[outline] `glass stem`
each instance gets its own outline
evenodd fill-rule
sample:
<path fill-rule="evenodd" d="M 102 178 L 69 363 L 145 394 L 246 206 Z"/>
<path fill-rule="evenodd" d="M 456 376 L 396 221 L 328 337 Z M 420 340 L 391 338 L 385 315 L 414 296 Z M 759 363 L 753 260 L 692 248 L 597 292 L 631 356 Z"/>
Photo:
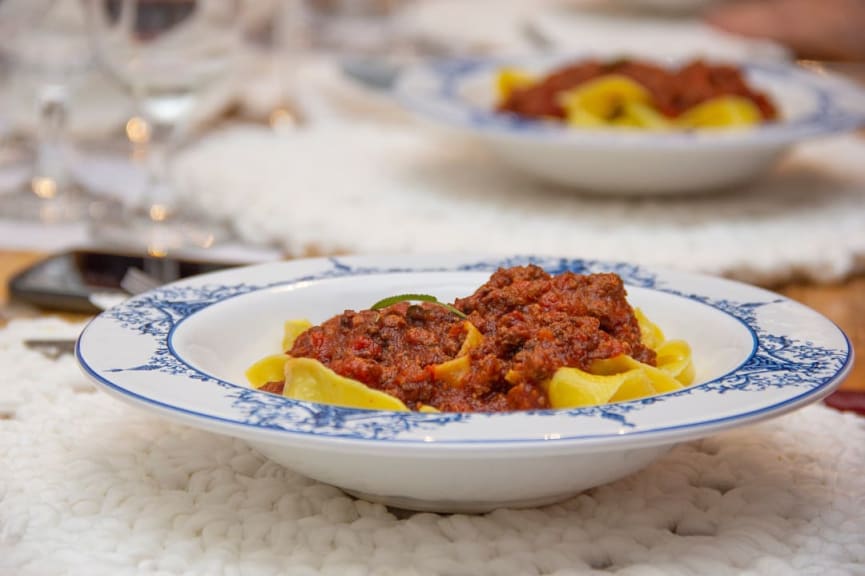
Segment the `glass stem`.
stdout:
<path fill-rule="evenodd" d="M 68 171 L 66 143 L 65 139 L 68 113 L 68 93 L 64 86 L 48 84 L 42 87 L 38 96 L 38 122 L 35 169 L 31 182 L 31 190 L 40 198 L 47 200 L 55 199 L 67 191 L 70 180 Z"/>
<path fill-rule="evenodd" d="M 144 206 L 151 220 L 155 222 L 162 222 L 170 217 L 175 208 L 175 197 L 173 187 L 171 169 L 172 169 L 171 156 L 177 148 L 173 129 L 150 120 L 146 120 L 150 130 L 147 153 L 148 184 L 145 189 Z"/>

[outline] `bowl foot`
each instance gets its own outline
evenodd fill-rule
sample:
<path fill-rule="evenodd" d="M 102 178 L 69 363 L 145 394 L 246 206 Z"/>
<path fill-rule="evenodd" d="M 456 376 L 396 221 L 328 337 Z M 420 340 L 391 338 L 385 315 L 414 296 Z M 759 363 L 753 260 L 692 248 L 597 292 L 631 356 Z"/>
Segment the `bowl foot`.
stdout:
<path fill-rule="evenodd" d="M 346 493 L 356 498 L 382 504 L 400 511 L 419 512 L 451 513 L 474 514 L 486 513 L 501 508 L 509 508 L 514 509 L 539 507 L 557 503 L 576 495 L 579 491 L 532 498 L 501 501 L 436 501 L 422 500 L 399 496 L 386 496 L 370 494 L 359 491 L 341 488 Z"/>

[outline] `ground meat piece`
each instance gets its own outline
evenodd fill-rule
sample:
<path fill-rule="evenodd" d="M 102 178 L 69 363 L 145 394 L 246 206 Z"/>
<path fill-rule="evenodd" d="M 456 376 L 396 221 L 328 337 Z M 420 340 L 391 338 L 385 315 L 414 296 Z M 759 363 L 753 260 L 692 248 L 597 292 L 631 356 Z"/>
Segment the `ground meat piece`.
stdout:
<path fill-rule="evenodd" d="M 380 310 L 348 311 L 306 331 L 297 338 L 289 354 L 295 357 L 307 357 L 317 359 L 337 373 L 398 397 L 408 405 L 428 402 L 431 396 L 429 384 L 433 381 L 432 367 L 455 357 L 465 336 L 463 320 L 441 306 L 429 303 L 419 305 L 402 302 Z"/>
<path fill-rule="evenodd" d="M 523 393 L 508 393 L 510 409 L 546 407 L 548 403 L 540 385 L 562 367 L 575 367 L 587 370 L 593 360 L 626 354 L 646 363 L 655 365 L 655 353 L 642 344 L 638 322 L 626 298 L 626 292 L 620 278 L 613 274 L 580 275 L 568 272 L 552 277 L 536 265 L 499 270 L 470 297 L 456 300 L 455 305 L 464 312 L 485 336 L 484 345 L 472 352 L 472 369 L 466 379 L 467 385 L 477 390 L 484 388 L 493 391 L 503 388 L 522 387 Z M 488 357 L 498 358 L 497 373 L 490 373 Z M 535 387 L 540 392 L 530 395 L 524 393 L 525 386 Z M 526 402 L 535 402 L 535 406 L 526 406 Z"/>
<path fill-rule="evenodd" d="M 621 342 L 625 350 L 639 360 L 655 365 L 654 354 L 641 343 L 639 326 L 632 309 L 626 299 L 626 291 L 620 278 L 614 274 L 598 274 L 582 275 L 566 272 L 552 277 L 536 265 L 499 270 L 470 297 L 459 299 L 455 303 L 485 335 L 495 337 L 501 331 L 500 343 L 502 352 L 519 343 L 521 329 L 524 339 L 534 327 L 552 329 L 552 323 L 558 323 L 559 331 L 558 338 L 569 340 L 562 323 L 579 322 L 581 317 L 590 317 L 598 320 L 600 329 Z"/>

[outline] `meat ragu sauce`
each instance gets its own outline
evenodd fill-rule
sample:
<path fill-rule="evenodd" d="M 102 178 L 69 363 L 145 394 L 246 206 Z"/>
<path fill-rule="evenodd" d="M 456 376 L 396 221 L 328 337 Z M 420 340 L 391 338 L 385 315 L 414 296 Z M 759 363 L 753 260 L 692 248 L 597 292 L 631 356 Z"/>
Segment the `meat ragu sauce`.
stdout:
<path fill-rule="evenodd" d="M 565 118 L 565 112 L 559 101 L 560 93 L 574 88 L 583 83 L 605 75 L 618 74 L 631 78 L 648 90 L 652 97 L 652 102 L 659 112 L 670 118 L 674 118 L 698 104 L 720 96 L 737 96 L 749 99 L 757 106 L 766 122 L 778 118 L 777 109 L 767 95 L 748 86 L 740 70 L 731 65 L 712 65 L 699 60 L 690 63 L 678 69 L 669 69 L 647 63 L 624 59 L 611 62 L 588 60 L 556 70 L 538 82 L 526 88 L 514 90 L 506 100 L 499 105 L 499 111 L 530 118 Z"/>
<path fill-rule="evenodd" d="M 588 369 L 591 361 L 625 354 L 655 366 L 655 353 L 641 344 L 639 326 L 620 278 L 613 274 L 578 275 L 568 272 L 553 277 L 535 265 L 499 270 L 471 296 L 456 300 L 455 305 L 483 335 L 483 343 L 469 352 L 470 368 L 456 386 L 436 381 L 434 366 L 455 358 L 466 336 L 465 320 L 440 305 L 399 303 L 380 310 L 348 311 L 306 331 L 297 338 L 289 355 L 316 359 L 339 374 L 397 397 L 414 410 L 425 404 L 443 411 L 502 411 L 550 407 L 542 385 L 560 366 Z M 264 389 L 281 393 L 281 384 L 273 383 Z"/>
<path fill-rule="evenodd" d="M 294 357 L 305 357 L 317 359 L 335 372 L 397 397 L 410 407 L 419 403 L 431 404 L 434 396 L 434 366 L 456 357 L 466 333 L 463 320 L 442 306 L 428 303 L 416 304 L 402 302 L 380 310 L 348 311 L 306 331 L 297 338 L 289 354 Z"/>

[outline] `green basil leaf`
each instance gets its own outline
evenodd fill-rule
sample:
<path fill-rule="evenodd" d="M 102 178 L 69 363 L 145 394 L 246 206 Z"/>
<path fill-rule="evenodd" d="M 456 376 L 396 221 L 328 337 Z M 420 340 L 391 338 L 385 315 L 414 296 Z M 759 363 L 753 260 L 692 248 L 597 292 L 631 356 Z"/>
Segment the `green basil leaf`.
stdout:
<path fill-rule="evenodd" d="M 468 318 L 462 311 L 449 304 L 441 302 L 434 296 L 425 294 L 401 294 L 388 297 L 381 300 L 372 305 L 369 309 L 377 310 L 405 301 L 418 301 L 434 303 L 445 308 L 462 319 Z"/>

